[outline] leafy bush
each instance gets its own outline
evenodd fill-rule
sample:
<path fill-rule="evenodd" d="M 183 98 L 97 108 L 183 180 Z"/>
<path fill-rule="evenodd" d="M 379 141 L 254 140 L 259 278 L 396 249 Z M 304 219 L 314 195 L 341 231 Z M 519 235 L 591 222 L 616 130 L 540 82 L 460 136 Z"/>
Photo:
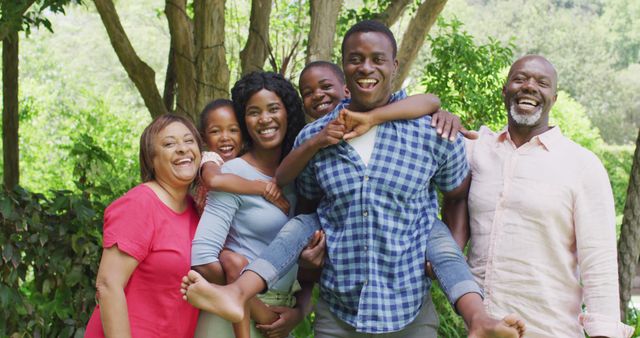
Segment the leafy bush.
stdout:
<path fill-rule="evenodd" d="M 54 191 L 51 199 L 37 193 L 31 193 L 18 187 L 15 191 L 0 194 L 0 213 L 2 217 L 0 231 L 0 245 L 2 249 L 2 263 L 0 267 L 0 318 L 0 336 L 8 336 L 16 333 L 20 336 L 65 337 L 82 336 L 89 316 L 95 304 L 95 291 L 94 284 L 100 253 L 102 214 L 104 204 L 88 199 L 86 195 L 74 194 L 69 191 Z"/>
<path fill-rule="evenodd" d="M 482 125 L 486 125 L 495 130 L 507 124 L 501 92 L 504 81 L 503 70 L 510 66 L 512 56 L 511 45 L 502 45 L 499 41 L 490 38 L 488 44 L 478 45 L 474 42 L 473 37 L 462 29 L 462 23 L 454 18 L 450 23 L 439 17 L 438 21 L 439 33 L 436 37 L 428 37 L 431 44 L 431 60 L 425 65 L 422 83 L 428 92 L 434 93 L 440 97 L 443 108 L 455 113 L 460 116 L 464 124 L 470 129 L 477 129 Z"/>
<path fill-rule="evenodd" d="M 73 168 L 73 174 L 76 178 L 75 185 L 80 192 L 65 190 L 52 191 L 46 196 L 40 193 L 31 193 L 19 187 L 13 191 L 0 193 L 0 246 L 2 250 L 2 263 L 0 267 L 0 316 L 5 319 L 0 324 L 0 336 L 17 335 L 39 336 L 82 337 L 89 316 L 95 305 L 95 281 L 101 250 L 102 226 L 102 213 L 107 204 L 122 192 L 112 190 L 112 185 L 107 183 L 113 176 L 104 177 L 105 168 L 112 168 L 114 163 L 110 156 L 87 134 L 78 134 L 69 148 L 68 164 Z"/>

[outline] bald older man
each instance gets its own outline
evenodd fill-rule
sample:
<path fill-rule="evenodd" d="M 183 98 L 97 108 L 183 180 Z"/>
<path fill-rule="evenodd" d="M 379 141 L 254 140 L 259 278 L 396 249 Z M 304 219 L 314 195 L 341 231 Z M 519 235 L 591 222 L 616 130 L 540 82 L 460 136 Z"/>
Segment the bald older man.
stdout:
<path fill-rule="evenodd" d="M 606 171 L 594 154 L 563 136 L 558 126 L 549 126 L 549 113 L 557 97 L 557 73 L 552 64 L 542 56 L 529 55 L 519 59 L 512 65 L 502 92 L 508 115 L 508 124 L 501 132 L 493 132 L 485 127 L 480 129 L 478 139 L 467 142 L 467 152 L 472 174 L 472 180 L 468 201 L 470 220 L 470 235 L 469 264 L 477 281 L 485 290 L 485 304 L 490 314 L 498 318 L 513 312 L 521 314 L 527 323 L 526 337 L 584 337 L 584 331 L 592 337 L 629 337 L 633 330 L 619 321 L 618 281 L 616 251 L 615 214 L 612 194 Z M 463 243 L 468 235 L 463 232 Z"/>

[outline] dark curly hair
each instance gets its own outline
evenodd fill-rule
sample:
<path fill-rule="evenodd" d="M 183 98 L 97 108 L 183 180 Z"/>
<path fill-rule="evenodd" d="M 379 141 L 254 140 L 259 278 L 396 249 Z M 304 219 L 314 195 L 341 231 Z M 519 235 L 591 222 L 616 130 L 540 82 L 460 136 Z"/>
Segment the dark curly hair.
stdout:
<path fill-rule="evenodd" d="M 281 160 L 290 152 L 296 137 L 304 125 L 304 116 L 302 102 L 296 90 L 290 82 L 281 75 L 273 72 L 252 72 L 239 79 L 231 90 L 234 111 L 239 122 L 243 138 L 247 146 L 251 148 L 253 140 L 250 138 L 245 121 L 246 105 L 250 98 L 256 93 L 263 89 L 273 92 L 280 98 L 287 112 L 287 130 L 283 142 Z"/>

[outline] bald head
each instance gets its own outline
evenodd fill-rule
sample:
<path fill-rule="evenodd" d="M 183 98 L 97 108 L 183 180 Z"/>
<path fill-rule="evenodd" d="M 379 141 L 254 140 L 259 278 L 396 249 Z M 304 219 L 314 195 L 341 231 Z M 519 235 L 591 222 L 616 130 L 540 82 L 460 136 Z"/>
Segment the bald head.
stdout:
<path fill-rule="evenodd" d="M 507 78 L 508 82 L 515 70 L 522 68 L 526 63 L 533 64 L 537 64 L 539 69 L 543 69 L 548 77 L 552 79 L 553 83 L 553 88 L 555 92 L 557 89 L 557 72 L 553 64 L 544 57 L 540 55 L 530 54 L 531 55 L 526 55 L 516 60 L 511 66 Z"/>
<path fill-rule="evenodd" d="M 509 124 L 519 126 L 534 127 L 538 126 L 544 129 L 548 126 L 548 115 L 557 98 L 557 73 L 553 65 L 544 57 L 537 55 L 528 55 L 519 59 L 512 64 L 503 91 L 503 96 L 506 109 L 509 115 Z"/>

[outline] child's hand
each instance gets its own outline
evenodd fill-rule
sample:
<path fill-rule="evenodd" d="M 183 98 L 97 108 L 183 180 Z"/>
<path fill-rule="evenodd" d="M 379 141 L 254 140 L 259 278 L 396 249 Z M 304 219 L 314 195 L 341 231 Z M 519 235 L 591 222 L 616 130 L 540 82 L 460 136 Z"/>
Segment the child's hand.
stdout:
<path fill-rule="evenodd" d="M 273 204 L 286 214 L 288 215 L 289 211 L 290 205 L 286 198 L 282 195 L 282 191 L 280 187 L 276 184 L 275 180 L 271 180 L 273 181 L 266 182 L 266 186 L 264 191 L 262 195 L 266 200 Z"/>
<path fill-rule="evenodd" d="M 299 263 L 301 267 L 309 269 L 316 269 L 321 268 L 324 264 L 324 259 L 326 247 L 326 239 L 325 235 L 323 231 L 316 231 L 313 236 L 309 241 L 308 245 L 303 250 L 300 255 Z"/>
<path fill-rule="evenodd" d="M 443 138 L 449 138 L 450 141 L 455 141 L 458 131 L 465 128 L 463 128 L 459 117 L 445 110 L 439 109 L 436 113 L 432 114 L 432 121 L 431 126 L 435 128 L 438 135 L 439 135 Z"/>
<path fill-rule="evenodd" d="M 265 189 L 262 195 L 266 200 L 272 203 L 273 203 L 282 196 L 282 193 L 280 187 L 275 183 L 276 182 L 272 180 L 270 181 L 265 181 L 266 184 Z"/>
<path fill-rule="evenodd" d="M 316 136 L 316 141 L 319 147 L 323 148 L 337 144 L 343 139 L 346 130 L 343 122 L 339 118 L 332 121 L 325 126 Z"/>
<path fill-rule="evenodd" d="M 339 120 L 342 120 L 345 126 L 347 133 L 342 137 L 346 140 L 362 135 L 371 129 L 375 124 L 372 120 L 371 114 L 354 112 L 347 109 L 342 109 L 339 114 Z"/>

